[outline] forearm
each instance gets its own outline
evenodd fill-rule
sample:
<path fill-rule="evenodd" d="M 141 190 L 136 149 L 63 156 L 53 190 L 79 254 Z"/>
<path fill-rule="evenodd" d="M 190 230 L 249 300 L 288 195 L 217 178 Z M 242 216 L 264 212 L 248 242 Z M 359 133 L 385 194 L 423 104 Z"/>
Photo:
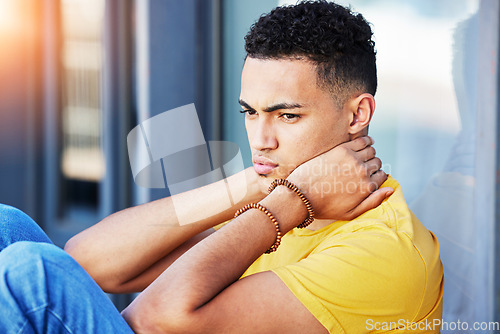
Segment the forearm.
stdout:
<path fill-rule="evenodd" d="M 235 210 L 248 201 L 254 199 L 248 196 L 243 196 L 247 190 L 246 176 L 245 171 L 232 177 L 231 181 L 233 195 L 239 193 L 240 201 L 231 203 L 228 199 L 226 182 L 222 181 L 181 194 L 117 212 L 71 239 L 67 244 L 65 248 L 89 273 L 105 290 L 113 290 L 154 267 L 160 261 L 160 265 L 167 266 L 172 262 L 168 255 L 173 251 L 198 234 L 214 226 L 231 218 Z M 163 270 L 156 268 L 158 274 Z"/>
<path fill-rule="evenodd" d="M 257 210 L 248 210 L 222 229 L 201 242 L 187 252 L 170 267 L 133 302 L 123 313 L 126 318 L 137 331 L 160 331 L 162 325 L 171 326 L 179 326 L 191 330 L 204 322 L 202 314 L 211 300 L 227 287 L 239 279 L 246 269 L 274 243 L 276 238 L 275 226 L 265 214 Z M 304 205 L 296 195 L 287 190 L 285 194 L 268 196 L 261 203 L 278 219 L 282 233 L 286 233 L 306 218 L 307 212 Z"/>

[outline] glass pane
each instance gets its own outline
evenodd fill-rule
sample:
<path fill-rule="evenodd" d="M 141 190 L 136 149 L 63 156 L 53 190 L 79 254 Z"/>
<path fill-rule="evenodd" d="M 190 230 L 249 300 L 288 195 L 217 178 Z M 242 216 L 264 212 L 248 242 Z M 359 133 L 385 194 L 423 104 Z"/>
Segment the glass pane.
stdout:
<path fill-rule="evenodd" d="M 62 139 L 61 168 L 63 177 L 62 192 L 63 211 L 67 214 L 73 212 L 76 207 L 96 208 L 98 203 L 98 182 L 103 178 L 105 170 L 105 163 L 101 143 L 101 121 L 102 117 L 101 100 L 102 56 L 103 48 L 102 37 L 104 6 L 104 0 L 61 0 L 62 47 L 62 69 L 61 74 L 62 88 Z"/>
<path fill-rule="evenodd" d="M 94 182 L 101 180 L 104 174 L 104 161 L 100 143 L 101 139 L 101 82 L 102 60 L 102 43 L 101 38 L 104 1 L 96 0 L 64 0 L 61 7 L 63 40 L 62 47 L 63 56 L 62 71 L 63 92 L 62 107 L 62 130 L 63 134 L 62 155 L 62 172 L 67 179 Z"/>
<path fill-rule="evenodd" d="M 415 214 L 439 239 L 445 279 L 443 314 L 444 320 L 456 324 L 458 320 L 471 324 L 481 317 L 474 311 L 486 302 L 477 297 L 488 287 L 477 284 L 484 272 L 475 272 L 475 263 L 485 255 L 478 251 L 476 239 L 478 226 L 474 221 L 474 204 L 475 180 L 476 130 L 478 77 L 478 42 L 480 34 L 478 20 L 479 0 L 407 0 L 403 1 L 389 0 L 368 1 L 364 0 L 338 0 L 337 2 L 361 13 L 372 25 L 376 44 L 379 87 L 375 97 L 377 105 L 370 131 L 376 142 L 375 147 L 384 164 L 384 170 L 392 174 L 400 183 L 409 206 Z"/>

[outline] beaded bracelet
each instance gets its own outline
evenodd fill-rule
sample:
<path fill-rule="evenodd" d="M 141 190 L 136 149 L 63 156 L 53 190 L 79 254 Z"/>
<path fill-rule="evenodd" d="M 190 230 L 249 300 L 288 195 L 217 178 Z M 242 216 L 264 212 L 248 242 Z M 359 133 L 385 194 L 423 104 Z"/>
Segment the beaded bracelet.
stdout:
<path fill-rule="evenodd" d="M 250 209 L 257 209 L 261 211 L 267 215 L 273 223 L 275 225 L 276 233 L 276 240 L 274 244 L 267 250 L 264 252 L 267 254 L 271 253 L 277 250 L 281 242 L 282 234 L 280 230 L 278 222 L 274 216 L 269 212 L 269 210 L 262 205 L 258 203 L 250 203 L 241 208 L 242 209 L 237 210 L 234 217 L 236 218 L 237 217 L 244 212 Z"/>
<path fill-rule="evenodd" d="M 297 228 L 304 228 L 311 224 L 314 220 L 314 211 L 310 202 L 306 197 L 299 189 L 298 187 L 291 182 L 285 179 L 275 179 L 271 184 L 268 190 L 270 194 L 276 187 L 281 185 L 285 186 L 294 192 L 298 195 L 305 205 L 308 212 L 308 216 L 302 223 L 297 226 Z"/>

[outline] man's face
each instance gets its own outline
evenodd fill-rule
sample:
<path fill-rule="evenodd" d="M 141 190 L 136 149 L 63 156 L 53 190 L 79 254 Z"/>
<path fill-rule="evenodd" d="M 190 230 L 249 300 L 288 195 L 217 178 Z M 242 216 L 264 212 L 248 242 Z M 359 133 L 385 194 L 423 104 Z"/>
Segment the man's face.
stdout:
<path fill-rule="evenodd" d="M 243 68 L 241 86 L 240 103 L 245 112 L 245 124 L 253 158 L 254 169 L 261 177 L 264 186 L 268 184 L 277 178 L 285 178 L 300 164 L 350 139 L 348 132 L 349 122 L 349 113 L 345 110 L 339 110 L 330 93 L 325 89 L 318 87 L 315 67 L 311 62 L 304 60 L 263 60 L 248 57 Z"/>

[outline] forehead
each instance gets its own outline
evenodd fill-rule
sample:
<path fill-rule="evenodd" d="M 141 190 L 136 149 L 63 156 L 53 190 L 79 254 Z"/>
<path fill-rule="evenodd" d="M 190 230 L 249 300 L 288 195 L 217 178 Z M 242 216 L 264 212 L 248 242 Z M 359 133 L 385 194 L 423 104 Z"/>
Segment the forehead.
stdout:
<path fill-rule="evenodd" d="M 331 94 L 317 85 L 317 74 L 315 65 L 311 62 L 307 60 L 297 59 L 258 59 L 248 57 L 245 62 L 242 73 L 240 98 L 246 102 L 266 105 L 274 103 L 289 102 L 297 102 L 303 104 L 308 101 L 313 99 L 326 98 L 331 99 Z"/>

